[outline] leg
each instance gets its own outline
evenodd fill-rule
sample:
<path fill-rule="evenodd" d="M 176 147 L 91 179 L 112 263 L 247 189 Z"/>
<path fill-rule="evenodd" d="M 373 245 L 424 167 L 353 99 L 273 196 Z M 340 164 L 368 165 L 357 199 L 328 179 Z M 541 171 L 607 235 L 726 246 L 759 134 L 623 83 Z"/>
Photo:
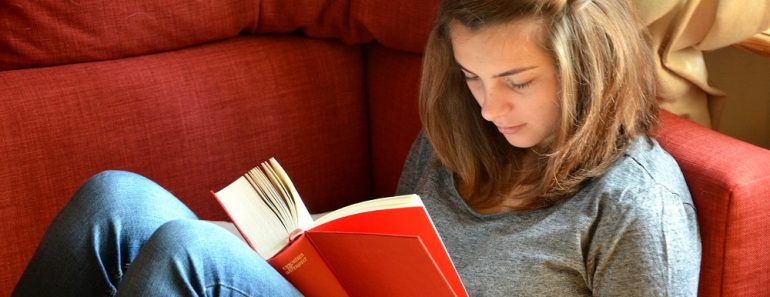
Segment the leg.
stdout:
<path fill-rule="evenodd" d="M 155 183 L 135 174 L 118 171 L 107 171 L 93 177 L 79 189 L 51 224 L 16 287 L 13 296 L 95 296 L 114 295 L 126 269 L 136 256 L 140 248 L 156 229 L 168 221 L 178 219 L 196 219 L 195 215 L 171 194 Z"/>
<path fill-rule="evenodd" d="M 177 220 L 166 223 L 157 230 L 143 247 L 127 273 L 118 291 L 118 296 L 301 296 L 291 284 L 237 237 L 220 227 L 210 223 L 197 220 Z"/>

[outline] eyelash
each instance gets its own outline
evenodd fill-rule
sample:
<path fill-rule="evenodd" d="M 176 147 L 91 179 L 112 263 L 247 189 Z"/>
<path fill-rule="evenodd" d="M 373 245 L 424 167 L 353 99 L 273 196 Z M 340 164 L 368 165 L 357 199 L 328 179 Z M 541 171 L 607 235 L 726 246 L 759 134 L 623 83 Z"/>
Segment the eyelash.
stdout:
<path fill-rule="evenodd" d="M 528 81 L 528 82 L 520 84 L 515 84 L 511 82 L 508 82 L 509 86 L 515 89 L 517 89 L 519 90 L 527 88 L 531 83 L 533 81 Z"/>
<path fill-rule="evenodd" d="M 525 89 L 531 85 L 532 81 L 529 81 L 525 83 L 517 84 L 513 83 L 509 81 L 508 84 L 511 88 L 519 90 Z M 475 81 L 479 79 L 479 77 L 477 76 L 468 76 L 464 75 L 464 79 L 467 81 Z"/>

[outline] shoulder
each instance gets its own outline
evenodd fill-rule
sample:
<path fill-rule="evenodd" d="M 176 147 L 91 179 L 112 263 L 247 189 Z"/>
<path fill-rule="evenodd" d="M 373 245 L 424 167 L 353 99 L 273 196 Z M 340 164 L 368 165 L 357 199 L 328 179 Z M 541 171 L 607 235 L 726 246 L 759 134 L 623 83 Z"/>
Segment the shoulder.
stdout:
<path fill-rule="evenodd" d="M 694 205 L 681 172 L 674 159 L 653 140 L 649 143 L 644 139 L 634 143 L 620 159 L 602 176 L 592 181 L 578 193 L 576 203 L 585 202 L 585 209 L 592 218 L 588 236 L 589 242 L 587 265 L 595 292 L 603 292 L 609 295 L 617 295 L 631 287 L 642 288 L 639 296 L 686 295 L 696 291 L 701 253 L 700 240 Z"/>
<path fill-rule="evenodd" d="M 588 183 L 581 192 L 597 198 L 602 206 L 629 214 L 628 212 L 646 216 L 652 215 L 656 216 L 661 215 L 660 211 L 664 209 L 677 208 L 687 208 L 694 210 L 692 199 L 678 164 L 654 139 L 638 138 L 628 148 L 625 154 L 611 166 L 605 174 Z"/>

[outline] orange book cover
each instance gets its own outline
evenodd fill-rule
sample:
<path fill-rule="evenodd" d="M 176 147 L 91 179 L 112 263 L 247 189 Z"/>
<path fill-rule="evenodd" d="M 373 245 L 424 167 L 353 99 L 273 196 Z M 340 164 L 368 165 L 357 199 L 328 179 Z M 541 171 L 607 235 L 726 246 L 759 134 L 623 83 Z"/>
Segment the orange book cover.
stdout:
<path fill-rule="evenodd" d="M 406 207 L 371 211 L 343 217 L 317 226 L 310 231 L 315 232 L 323 231 L 330 232 L 340 232 L 410 236 L 419 239 L 438 270 L 445 278 L 457 296 L 465 296 L 465 290 L 458 274 L 427 212 L 423 206 Z M 401 266 L 411 262 L 401 262 Z"/>
<path fill-rule="evenodd" d="M 468 296 L 459 276 L 419 196 L 409 195 L 370 200 L 351 205 L 329 213 L 313 221 L 288 177 L 276 160 L 271 159 L 216 193 L 212 192 L 250 246 L 306 296 Z"/>
<path fill-rule="evenodd" d="M 336 277 L 330 270 L 323 258 L 319 255 L 312 243 L 307 238 L 307 234 L 302 233 L 280 252 L 266 261 L 280 273 L 301 292 L 306 296 L 310 297 L 317 296 L 342 297 L 349 296 L 339 283 Z"/>

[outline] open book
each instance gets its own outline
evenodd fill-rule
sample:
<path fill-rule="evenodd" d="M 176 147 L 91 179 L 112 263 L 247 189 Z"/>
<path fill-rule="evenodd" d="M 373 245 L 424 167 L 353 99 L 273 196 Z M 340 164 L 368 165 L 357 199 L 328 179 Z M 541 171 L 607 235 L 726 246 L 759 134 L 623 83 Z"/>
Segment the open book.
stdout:
<path fill-rule="evenodd" d="M 271 265 L 306 296 L 468 296 L 447 252 L 419 197 L 415 194 L 370 200 L 351 205 L 329 213 L 314 221 L 286 173 L 275 159 L 271 158 L 214 194 L 248 244 Z"/>

